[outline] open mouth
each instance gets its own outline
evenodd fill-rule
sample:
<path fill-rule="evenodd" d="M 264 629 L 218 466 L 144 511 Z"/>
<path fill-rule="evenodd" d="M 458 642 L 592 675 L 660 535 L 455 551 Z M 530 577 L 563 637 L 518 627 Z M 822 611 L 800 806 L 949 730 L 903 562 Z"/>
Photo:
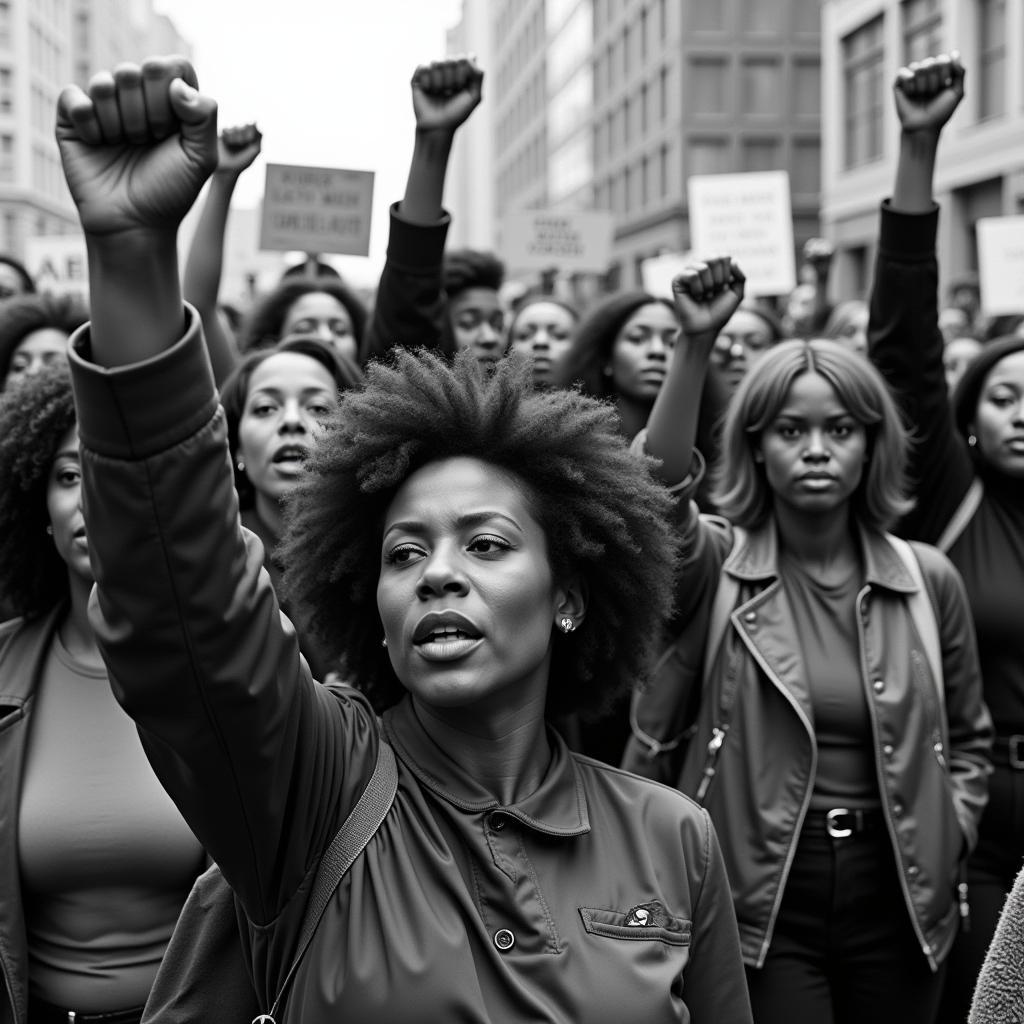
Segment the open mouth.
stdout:
<path fill-rule="evenodd" d="M 309 457 L 309 451 L 305 447 L 296 445 L 288 445 L 280 448 L 275 452 L 272 458 L 272 463 L 276 465 L 301 465 Z"/>

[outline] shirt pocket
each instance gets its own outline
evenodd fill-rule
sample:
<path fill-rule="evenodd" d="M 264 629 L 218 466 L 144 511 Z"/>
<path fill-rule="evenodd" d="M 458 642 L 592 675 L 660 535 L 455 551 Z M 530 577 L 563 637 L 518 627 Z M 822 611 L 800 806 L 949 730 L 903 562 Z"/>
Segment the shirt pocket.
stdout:
<path fill-rule="evenodd" d="M 670 914 L 664 906 L 656 902 L 634 906 L 625 912 L 601 908 L 580 907 L 579 912 L 587 933 L 613 939 L 633 941 L 659 941 L 673 946 L 688 947 L 691 939 L 692 924 L 689 919 Z"/>

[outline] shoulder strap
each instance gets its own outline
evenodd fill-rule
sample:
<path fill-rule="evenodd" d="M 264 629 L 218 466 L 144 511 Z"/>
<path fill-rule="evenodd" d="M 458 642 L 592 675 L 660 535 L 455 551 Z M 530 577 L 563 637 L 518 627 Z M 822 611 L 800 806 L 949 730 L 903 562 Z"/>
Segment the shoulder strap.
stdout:
<path fill-rule="evenodd" d="M 381 736 L 378 747 L 378 756 L 374 772 L 359 800 L 339 829 L 329 847 L 322 856 L 304 917 L 295 955 L 268 1015 L 258 1016 L 252 1024 L 271 1024 L 283 997 L 315 932 L 330 899 L 343 877 L 378 829 L 389 811 L 397 791 L 398 777 L 395 755 L 390 745 Z"/>
<path fill-rule="evenodd" d="M 944 677 L 940 638 L 934 610 L 917 556 L 908 542 L 892 535 L 887 535 L 887 539 L 900 557 L 917 587 L 916 591 L 907 597 L 908 608 L 922 643 L 936 689 L 943 733 L 946 727 Z"/>
<path fill-rule="evenodd" d="M 977 510 L 983 497 L 983 484 L 979 478 L 975 477 L 958 507 L 935 544 L 941 551 L 948 552 L 970 521 Z"/>

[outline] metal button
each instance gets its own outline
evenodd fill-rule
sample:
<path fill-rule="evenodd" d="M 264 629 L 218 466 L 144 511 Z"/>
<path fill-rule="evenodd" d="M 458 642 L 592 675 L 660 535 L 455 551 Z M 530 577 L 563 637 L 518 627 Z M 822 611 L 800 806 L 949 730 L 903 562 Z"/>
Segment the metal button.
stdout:
<path fill-rule="evenodd" d="M 497 813 L 492 813 L 489 818 L 490 827 L 495 831 L 500 831 L 504 829 L 506 825 L 506 820 L 503 814 Z"/>
<path fill-rule="evenodd" d="M 757 616 L 756 612 L 752 611 L 748 611 L 744 616 L 745 621 L 748 623 L 752 623 L 756 622 Z"/>
<path fill-rule="evenodd" d="M 891 757 L 894 752 L 894 747 L 890 744 L 885 744 L 883 747 L 883 752 L 886 757 Z"/>
<path fill-rule="evenodd" d="M 515 937 L 511 930 L 507 929 L 502 929 L 494 934 L 494 944 L 499 951 L 504 952 L 511 950 L 515 943 Z"/>
<path fill-rule="evenodd" d="M 903 813 L 903 805 L 897 802 L 893 806 L 893 814 L 898 817 Z"/>
<path fill-rule="evenodd" d="M 907 868 L 907 873 L 910 878 L 916 878 L 919 872 L 918 866 L 912 864 Z"/>
<path fill-rule="evenodd" d="M 881 679 L 877 679 L 872 683 L 873 688 L 876 693 L 880 693 L 884 690 L 885 686 L 885 681 Z"/>

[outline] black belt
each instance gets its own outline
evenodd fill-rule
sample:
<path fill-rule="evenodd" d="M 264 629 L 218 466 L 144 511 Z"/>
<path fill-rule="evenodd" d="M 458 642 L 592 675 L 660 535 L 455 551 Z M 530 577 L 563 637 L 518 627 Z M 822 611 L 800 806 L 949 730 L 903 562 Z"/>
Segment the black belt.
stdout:
<path fill-rule="evenodd" d="M 1012 735 L 995 737 L 992 750 L 992 758 L 993 764 L 1017 770 L 1024 770 L 1024 734 L 1016 734 Z"/>
<path fill-rule="evenodd" d="M 861 809 L 851 809 L 837 807 L 827 810 L 809 810 L 804 821 L 803 828 L 805 832 L 828 836 L 833 839 L 845 839 L 856 834 L 874 831 L 885 826 L 883 812 L 879 808 Z"/>
<path fill-rule="evenodd" d="M 30 997 L 28 1017 L 30 1024 L 140 1024 L 143 1007 L 106 1012 L 85 1012 L 70 1010 Z"/>

